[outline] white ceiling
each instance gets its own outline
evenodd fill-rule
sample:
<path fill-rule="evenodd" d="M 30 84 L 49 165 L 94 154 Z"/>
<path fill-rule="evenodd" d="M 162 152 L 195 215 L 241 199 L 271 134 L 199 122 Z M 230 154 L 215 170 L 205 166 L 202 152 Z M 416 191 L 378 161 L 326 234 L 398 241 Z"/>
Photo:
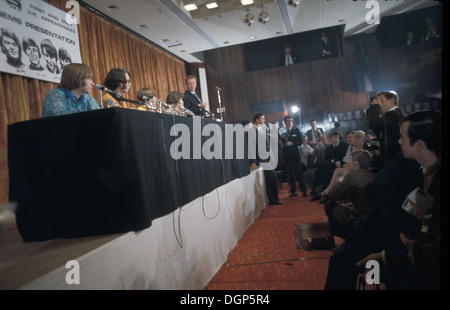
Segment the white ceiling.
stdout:
<path fill-rule="evenodd" d="M 369 33 L 375 31 L 377 25 L 366 23 L 366 15 L 373 10 L 373 5 L 366 8 L 366 4 L 378 3 L 380 10 L 380 19 L 385 16 L 403 13 L 440 4 L 432 0 L 380 0 L 376 1 L 362 0 L 299 0 L 298 7 L 293 7 L 286 4 L 287 0 L 259 0 L 264 5 L 239 6 L 239 9 L 217 13 L 217 9 L 211 11 L 211 15 L 206 17 L 194 18 L 183 8 L 183 1 L 177 0 L 83 0 L 84 3 L 128 28 L 189 63 L 196 62 L 202 62 L 202 52 L 207 50 L 301 32 L 345 24 L 344 37 L 364 32 Z M 269 18 L 265 25 L 257 21 L 258 13 L 263 9 L 269 13 Z M 248 11 L 254 15 L 256 20 L 249 26 L 243 22 Z M 196 0 L 197 4 L 204 4 L 205 0 Z M 115 10 L 109 9 L 112 4 L 119 8 Z M 145 25 L 149 27 L 141 30 L 139 25 Z M 239 2 L 239 0 L 218 0 L 222 1 L 230 1 Z"/>

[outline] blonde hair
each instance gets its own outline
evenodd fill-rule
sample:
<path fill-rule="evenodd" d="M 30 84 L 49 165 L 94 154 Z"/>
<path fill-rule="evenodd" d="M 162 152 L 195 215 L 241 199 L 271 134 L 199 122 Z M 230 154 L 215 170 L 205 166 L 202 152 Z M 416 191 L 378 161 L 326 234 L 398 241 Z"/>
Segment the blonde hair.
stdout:
<path fill-rule="evenodd" d="M 362 131 L 360 130 L 356 130 L 358 131 L 353 132 L 353 138 L 358 137 L 362 138 L 363 142 L 365 139 L 366 134 Z"/>
<path fill-rule="evenodd" d="M 69 90 L 74 90 L 84 86 L 84 80 L 93 77 L 93 72 L 91 68 L 86 65 L 79 63 L 73 63 L 65 66 L 62 73 L 60 82 L 58 87 L 63 88 Z"/>

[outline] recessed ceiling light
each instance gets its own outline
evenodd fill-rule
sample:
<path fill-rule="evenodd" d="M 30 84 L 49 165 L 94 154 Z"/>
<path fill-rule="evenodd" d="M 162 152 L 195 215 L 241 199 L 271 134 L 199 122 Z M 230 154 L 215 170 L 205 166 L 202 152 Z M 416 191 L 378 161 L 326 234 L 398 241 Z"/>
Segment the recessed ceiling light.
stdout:
<path fill-rule="evenodd" d="M 212 2 L 207 2 L 206 5 L 207 8 L 210 9 L 217 8 L 218 6 L 217 2 L 215 1 L 210 1 Z"/>
<path fill-rule="evenodd" d="M 241 4 L 244 5 L 249 5 L 254 3 L 254 0 L 241 0 Z"/>
<path fill-rule="evenodd" d="M 252 40 L 256 39 L 256 36 L 251 36 L 250 39 Z"/>
<path fill-rule="evenodd" d="M 188 11 L 190 11 L 198 9 L 198 8 L 194 1 L 189 1 L 185 0 L 184 3 L 184 8 Z"/>

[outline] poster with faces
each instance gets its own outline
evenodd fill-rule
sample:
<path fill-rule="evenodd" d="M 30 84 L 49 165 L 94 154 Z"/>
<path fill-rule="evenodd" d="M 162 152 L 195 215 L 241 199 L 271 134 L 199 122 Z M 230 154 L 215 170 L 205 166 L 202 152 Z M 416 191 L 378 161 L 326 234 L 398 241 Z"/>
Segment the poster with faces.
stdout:
<path fill-rule="evenodd" d="M 64 66 L 70 63 L 82 63 L 79 43 L 78 24 L 66 16 L 69 13 L 56 8 L 40 0 L 0 0 L 0 71 L 56 83 L 59 83 Z"/>

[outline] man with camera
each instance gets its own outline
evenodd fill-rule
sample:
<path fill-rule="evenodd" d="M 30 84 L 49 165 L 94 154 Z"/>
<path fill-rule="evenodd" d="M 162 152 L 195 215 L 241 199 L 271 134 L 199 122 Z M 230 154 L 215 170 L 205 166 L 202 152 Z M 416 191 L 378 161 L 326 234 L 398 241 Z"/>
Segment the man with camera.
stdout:
<path fill-rule="evenodd" d="M 392 91 L 384 91 L 373 97 L 371 97 L 371 102 L 366 111 L 366 115 L 369 127 L 375 132 L 380 142 L 380 152 L 385 164 L 387 161 L 391 160 L 401 151 L 398 142 L 400 137 L 399 130 L 399 125 L 401 120 L 404 116 L 404 114 L 398 105 L 399 99 L 398 95 Z"/>
<path fill-rule="evenodd" d="M 365 272 L 365 263 L 370 260 L 377 260 L 380 264 L 381 275 L 387 289 L 440 289 L 440 275 L 441 203 L 440 195 L 441 181 L 441 113 L 434 111 L 420 111 L 408 115 L 402 120 L 400 144 L 402 152 L 385 166 L 366 188 L 366 194 L 375 201 L 367 214 L 355 220 L 347 227 L 346 246 L 343 250 L 331 255 L 325 289 L 355 289 L 357 274 Z"/>

